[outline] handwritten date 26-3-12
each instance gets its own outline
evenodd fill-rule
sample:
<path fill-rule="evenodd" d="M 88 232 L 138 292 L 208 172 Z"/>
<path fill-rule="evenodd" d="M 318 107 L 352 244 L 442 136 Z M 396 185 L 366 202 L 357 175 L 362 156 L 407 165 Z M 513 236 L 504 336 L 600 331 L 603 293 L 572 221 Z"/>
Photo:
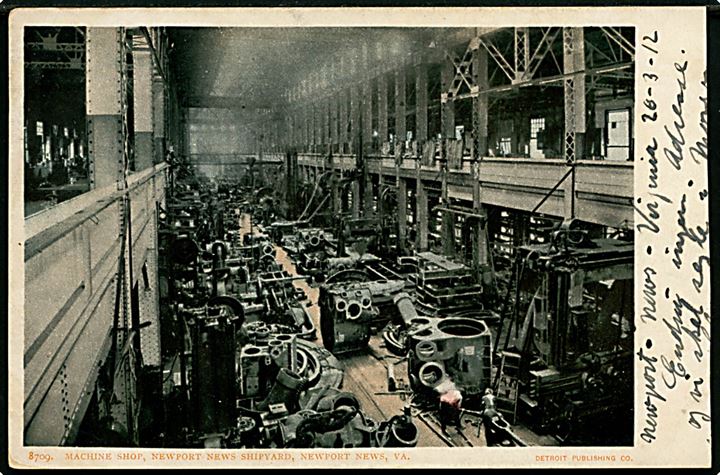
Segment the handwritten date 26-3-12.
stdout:
<path fill-rule="evenodd" d="M 642 73 L 643 80 L 646 85 L 645 98 L 642 103 L 643 111 L 641 118 L 642 122 L 655 123 L 658 119 L 658 105 L 653 95 L 660 77 L 654 70 L 659 46 L 659 34 L 654 30 L 651 34 L 643 36 L 641 45 L 650 52 L 647 62 L 648 71 Z M 658 222 L 661 216 L 661 209 L 663 205 L 672 203 L 671 199 L 657 190 L 649 194 L 651 198 L 643 203 L 640 198 L 633 205 L 640 219 L 635 228 L 640 233 L 647 231 L 654 234 L 661 232 Z M 645 153 L 639 160 L 644 163 L 647 158 L 649 189 L 658 190 L 659 176 L 659 170 L 657 152 L 659 147 L 657 137 L 652 137 L 644 147 Z"/>

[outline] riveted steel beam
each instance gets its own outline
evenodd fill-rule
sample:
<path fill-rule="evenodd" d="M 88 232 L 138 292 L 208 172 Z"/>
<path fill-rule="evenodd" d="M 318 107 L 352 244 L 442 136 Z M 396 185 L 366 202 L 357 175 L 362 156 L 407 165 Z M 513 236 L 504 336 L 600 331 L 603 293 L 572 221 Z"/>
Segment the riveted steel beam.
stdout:
<path fill-rule="evenodd" d="M 527 79 L 527 76 L 530 69 L 530 35 L 528 27 L 514 27 L 514 41 L 515 63 L 514 75 L 513 82 L 519 82 Z"/>
<path fill-rule="evenodd" d="M 150 48 L 144 35 L 133 35 L 133 91 L 135 158 L 135 170 L 142 170 L 152 166 L 154 161 L 153 122 L 153 89 L 152 84 L 153 66 Z"/>
<path fill-rule="evenodd" d="M 118 164 L 122 164 L 124 160 L 122 110 L 122 98 L 121 69 L 123 64 L 122 51 L 121 30 L 117 28 L 88 28 L 87 37 L 86 107 L 88 126 L 88 144 L 90 171 L 90 184 L 92 188 L 101 188 L 117 182 L 123 178 L 119 173 Z"/>
<path fill-rule="evenodd" d="M 405 143 L 407 130 L 406 115 L 406 104 L 405 100 L 406 94 L 406 76 L 404 66 L 395 71 L 395 119 L 396 143 L 401 144 Z"/>
<path fill-rule="evenodd" d="M 419 149 L 428 138 L 428 76 L 427 65 L 421 62 L 415 66 L 415 81 L 416 103 L 415 111 L 416 113 L 416 136 Z"/>

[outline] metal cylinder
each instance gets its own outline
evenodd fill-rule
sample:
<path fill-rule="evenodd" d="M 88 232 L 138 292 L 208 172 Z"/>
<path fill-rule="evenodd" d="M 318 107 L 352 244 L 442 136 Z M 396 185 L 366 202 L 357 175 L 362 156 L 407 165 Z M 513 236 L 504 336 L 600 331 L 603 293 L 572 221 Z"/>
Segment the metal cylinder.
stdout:
<path fill-rule="evenodd" d="M 424 386 L 433 389 L 445 378 L 445 371 L 442 365 L 435 362 L 428 362 L 421 366 L 418 372 L 418 378 L 420 383 Z"/>
<path fill-rule="evenodd" d="M 362 314 L 362 308 L 361 303 L 355 300 L 351 300 L 347 305 L 346 314 L 346 318 L 349 320 L 355 320 L 359 319 Z"/>
<path fill-rule="evenodd" d="M 348 303 L 343 299 L 336 299 L 335 306 L 336 311 L 339 312 L 343 312 L 347 309 Z"/>
<path fill-rule="evenodd" d="M 227 245 L 222 241 L 214 241 L 210 246 L 212 254 L 218 257 L 222 262 L 226 259 L 228 254 Z"/>
<path fill-rule="evenodd" d="M 409 326 L 411 320 L 418 317 L 418 314 L 412 301 L 407 293 L 403 292 L 395 296 L 393 300 L 396 306 L 401 317 L 407 326 Z"/>
<path fill-rule="evenodd" d="M 193 351 L 192 396 L 196 430 L 203 433 L 214 433 L 221 432 L 232 426 L 234 422 L 235 400 L 235 342 L 233 325 L 227 321 L 209 322 L 200 319 L 193 325 Z"/>
<path fill-rule="evenodd" d="M 307 383 L 306 379 L 286 368 L 281 368 L 278 373 L 276 381 L 266 399 L 260 403 L 258 407 L 263 410 L 267 408 L 271 404 L 284 403 L 289 412 L 296 412 L 299 408 L 299 396 L 303 386 Z"/>
<path fill-rule="evenodd" d="M 415 447 L 417 444 L 419 436 L 419 431 L 417 427 L 409 417 L 399 417 L 392 420 L 388 434 L 389 435 L 388 440 L 384 446 L 387 447 Z"/>
<path fill-rule="evenodd" d="M 174 262 L 181 265 L 189 265 L 195 261 L 200 251 L 200 248 L 196 241 L 189 237 L 185 236 L 179 236 L 171 243 L 169 254 Z"/>

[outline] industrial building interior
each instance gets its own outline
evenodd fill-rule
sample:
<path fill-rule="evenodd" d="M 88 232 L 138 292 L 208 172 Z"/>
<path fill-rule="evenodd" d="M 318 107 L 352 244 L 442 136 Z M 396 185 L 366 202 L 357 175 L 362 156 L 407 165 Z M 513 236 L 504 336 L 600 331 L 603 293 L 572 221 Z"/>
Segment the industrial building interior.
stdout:
<path fill-rule="evenodd" d="M 606 446 L 633 445 L 633 140 L 635 28 L 626 27 L 507 27 L 499 28 L 348 28 L 26 27 L 24 49 L 25 199 L 24 444 L 54 446 L 193 448 L 342 448 L 359 447 Z"/>

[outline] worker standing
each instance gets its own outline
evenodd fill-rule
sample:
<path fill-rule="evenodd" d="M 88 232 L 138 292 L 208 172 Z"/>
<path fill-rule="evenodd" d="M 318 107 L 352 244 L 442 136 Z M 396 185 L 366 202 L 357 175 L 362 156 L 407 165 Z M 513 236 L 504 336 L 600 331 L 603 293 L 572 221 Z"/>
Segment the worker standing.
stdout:
<path fill-rule="evenodd" d="M 459 431 L 462 427 L 460 418 L 462 410 L 461 410 L 463 395 L 448 378 L 434 389 L 440 394 L 439 401 L 439 408 L 438 415 L 443 434 L 447 434 L 447 426 L 455 426 Z"/>
<path fill-rule="evenodd" d="M 482 399 L 482 421 L 485 432 L 486 440 L 488 446 L 496 446 L 500 444 L 504 438 L 498 431 L 498 428 L 494 422 L 503 418 L 496 408 L 495 396 L 491 388 L 487 388 Z"/>

